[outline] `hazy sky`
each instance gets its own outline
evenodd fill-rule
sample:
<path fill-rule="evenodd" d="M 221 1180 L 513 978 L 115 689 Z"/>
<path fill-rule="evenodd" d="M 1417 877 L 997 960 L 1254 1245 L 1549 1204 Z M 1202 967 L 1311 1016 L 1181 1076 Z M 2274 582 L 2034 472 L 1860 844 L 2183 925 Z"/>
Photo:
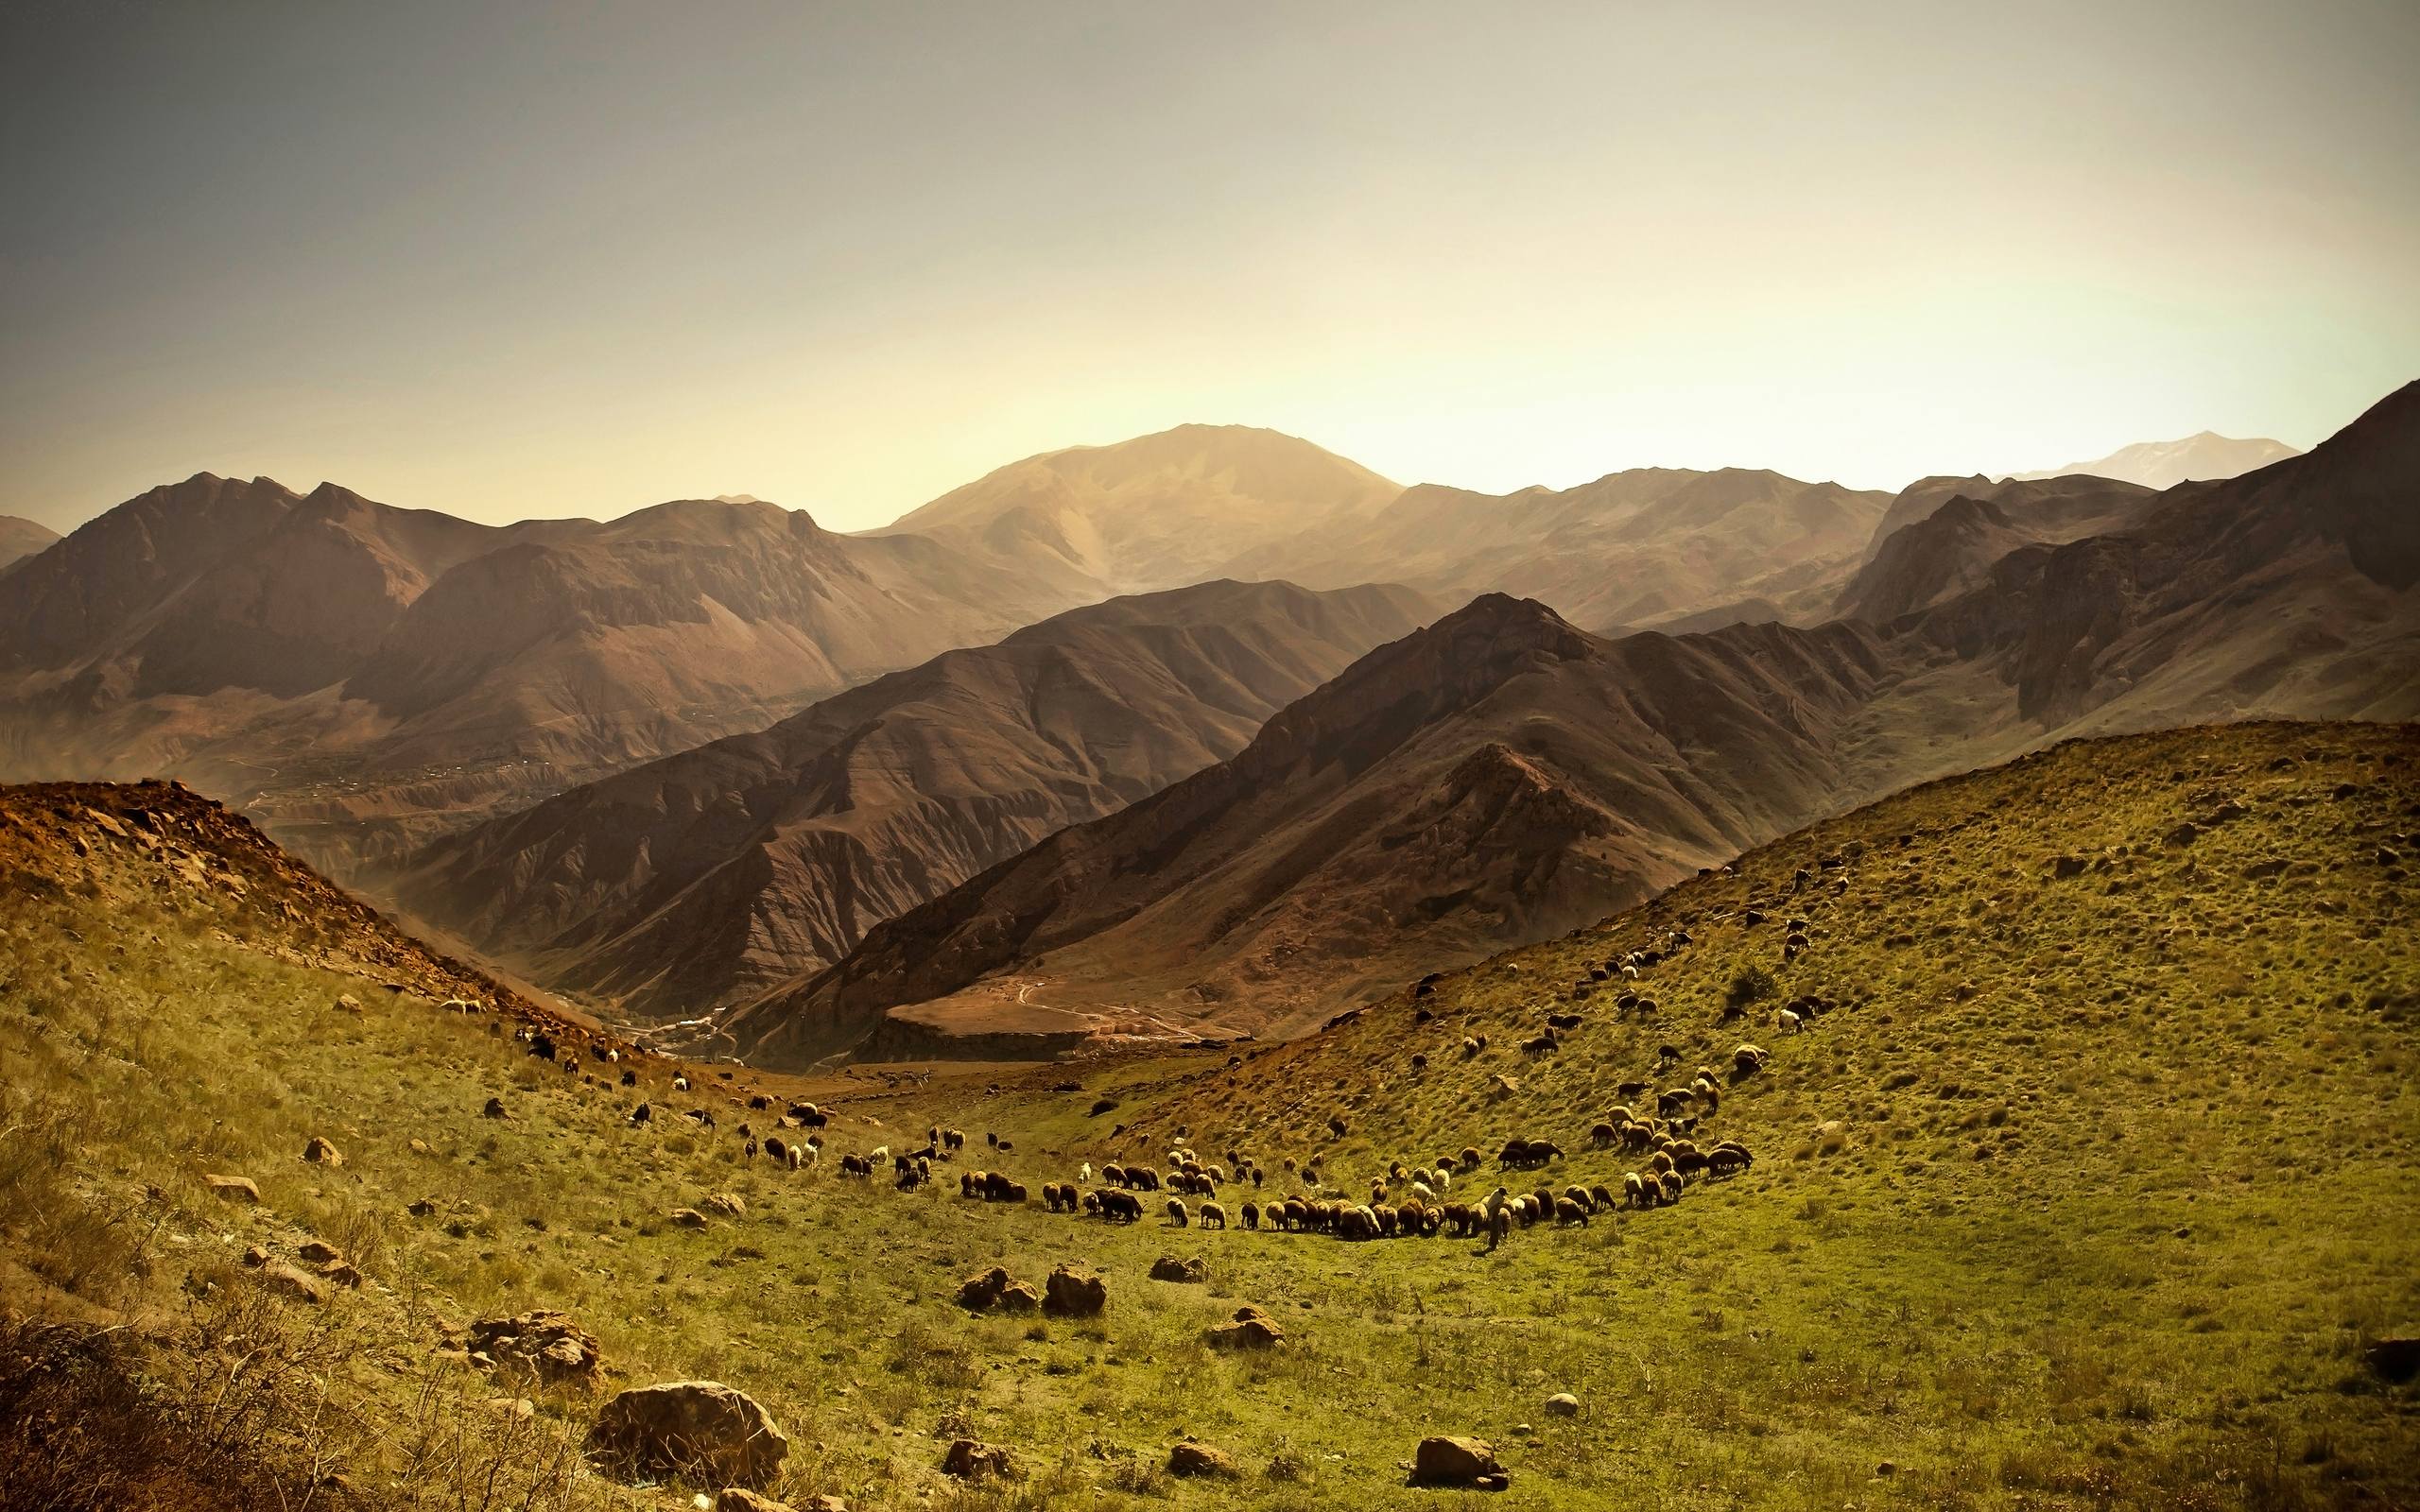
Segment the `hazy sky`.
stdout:
<path fill-rule="evenodd" d="M 345 484 L 378 499 L 486 518 L 618 512 L 666 498 L 745 490 L 867 527 L 1018 455 L 1201 421 L 1260 423 L 1307 437 L 1405 482 L 1568 485 L 1627 465 L 1754 465 L 1885 488 L 1930 472 L 2042 468 L 2204 428 L 2311 444 L 2420 369 L 2420 5 L 2375 4 L 11 4 L 0 15 L 0 505 L 63 528 L 148 486 L 201 471 Z"/>

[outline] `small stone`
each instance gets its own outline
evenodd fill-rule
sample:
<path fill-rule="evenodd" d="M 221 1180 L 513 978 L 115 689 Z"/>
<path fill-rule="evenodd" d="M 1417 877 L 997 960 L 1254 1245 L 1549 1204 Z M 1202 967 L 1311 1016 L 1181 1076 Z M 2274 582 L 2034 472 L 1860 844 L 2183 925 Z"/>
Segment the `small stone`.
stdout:
<path fill-rule="evenodd" d="M 971 1438 L 960 1438 L 953 1442 L 946 1453 L 942 1467 L 944 1473 L 960 1480 L 977 1481 L 992 1476 L 1011 1477 L 1017 1473 L 1014 1458 L 1006 1447 L 986 1444 Z"/>
<path fill-rule="evenodd" d="M 337 1167 L 343 1165 L 343 1158 L 335 1145 L 323 1137 L 314 1136 L 306 1144 L 302 1156 L 304 1161 Z"/>
<path fill-rule="evenodd" d="M 204 1174 L 203 1178 L 206 1187 L 216 1195 L 226 1201 L 241 1201 L 257 1204 L 262 1200 L 257 1185 L 248 1177 L 221 1175 Z"/>
<path fill-rule="evenodd" d="M 1573 1417 L 1579 1415 L 1581 1404 L 1576 1395 L 1569 1393 L 1559 1393 L 1547 1399 L 1543 1408 L 1549 1416 Z"/>
<path fill-rule="evenodd" d="M 1240 1471 L 1234 1460 L 1224 1452 L 1208 1445 L 1188 1440 L 1177 1444 L 1171 1450 L 1167 1468 L 1170 1473 L 1179 1477 L 1230 1479 L 1239 1478 Z"/>

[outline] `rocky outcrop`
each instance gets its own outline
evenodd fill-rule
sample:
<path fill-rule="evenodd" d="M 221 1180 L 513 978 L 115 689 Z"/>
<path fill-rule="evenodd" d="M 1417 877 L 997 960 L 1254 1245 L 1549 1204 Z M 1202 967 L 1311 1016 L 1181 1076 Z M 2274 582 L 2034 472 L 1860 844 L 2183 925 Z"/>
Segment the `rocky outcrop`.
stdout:
<path fill-rule="evenodd" d="M 693 1381 L 662 1383 L 624 1391 L 607 1401 L 599 1411 L 587 1439 L 590 1454 L 610 1470 L 622 1475 L 683 1475 L 713 1484 L 757 1487 L 770 1481 L 788 1452 L 788 1439 L 766 1410 L 751 1397 L 718 1382 Z"/>

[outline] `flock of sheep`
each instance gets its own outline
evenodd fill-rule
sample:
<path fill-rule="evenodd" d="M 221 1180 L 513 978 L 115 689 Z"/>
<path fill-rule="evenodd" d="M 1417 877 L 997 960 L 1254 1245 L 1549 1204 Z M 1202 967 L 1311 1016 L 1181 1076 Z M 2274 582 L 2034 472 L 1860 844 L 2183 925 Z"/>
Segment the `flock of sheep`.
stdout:
<path fill-rule="evenodd" d="M 1543 1182 L 1523 1193 L 1507 1180 L 1473 1202 L 1454 1196 L 1486 1163 L 1475 1145 L 1411 1168 L 1397 1160 L 1371 1180 L 1366 1202 L 1331 1194 L 1319 1157 L 1282 1162 L 1281 1179 L 1292 1178 L 1288 1195 L 1260 1197 L 1272 1174 L 1250 1154 L 1230 1149 L 1222 1161 L 1202 1159 L 1182 1126 L 1162 1168 L 1141 1163 L 1080 1164 L 1074 1181 L 1042 1183 L 1046 1210 L 1135 1224 L 1147 1213 L 1140 1193 L 1167 1193 L 1160 1206 L 1174 1227 L 1229 1228 L 1229 1208 L 1220 1192 L 1248 1183 L 1253 1195 L 1236 1204 L 1235 1216 L 1244 1229 L 1367 1240 L 1398 1237 L 1483 1239 L 1492 1251 L 1517 1228 L 1586 1226 L 1599 1213 L 1675 1204 L 1693 1180 L 1733 1176 L 1753 1164 L 1753 1152 L 1734 1139 L 1700 1143 L 1697 1127 L 1719 1110 L 1726 1088 L 1763 1072 L 1770 1057 L 1763 1048 L 1745 1042 L 1735 1049 L 1725 1074 L 1701 1064 L 1647 1100 L 1651 1082 L 1628 1080 L 1616 1088 L 1623 1101 L 1586 1129 L 1589 1145 L 1643 1157 L 1617 1185 Z M 881 1173 L 906 1193 L 932 1182 L 936 1165 L 960 1157 L 967 1139 L 960 1130 L 934 1125 L 920 1148 L 895 1150 L 888 1144 L 838 1157 L 838 1177 L 870 1180 Z M 745 1157 L 800 1172 L 820 1163 L 831 1113 L 811 1102 L 794 1101 L 776 1114 L 777 1130 L 759 1137 L 750 1122 L 737 1125 Z M 1634 951 L 1608 959 L 1573 985 L 1572 999 L 1585 1000 L 1599 984 L 1619 981 L 1616 1013 L 1652 1018 L 1656 1005 L 1634 989 L 1642 972 L 1690 941 L 1685 931 L 1672 930 L 1664 949 Z M 961 1199 L 1023 1206 L 1029 1188 L 1003 1172 L 965 1168 L 958 1179 Z M 1498 1172 L 1540 1172 L 1567 1156 L 1552 1140 L 1514 1136 L 1495 1156 Z M 1548 1013 L 1540 1035 L 1522 1043 L 1530 1055 L 1550 1053 L 1585 1022 L 1579 1013 Z M 1775 1014 L 1775 1027 L 1789 1033 L 1836 1005 L 1811 993 L 1794 998 Z M 557 1047 L 545 1034 L 523 1030 L 532 1054 L 557 1060 Z M 1786 950 L 1791 956 L 1806 949 L 1806 920 L 1790 919 Z M 717 1126 L 713 1109 L 698 1106 L 681 1115 L 708 1129 Z M 631 1125 L 650 1124 L 655 1110 L 643 1101 L 626 1116 Z M 772 1112 L 775 1100 L 759 1091 L 745 1099 L 751 1110 Z M 1659 1063 L 1667 1068 L 1685 1058 L 1678 1046 L 1664 1044 Z M 1484 1035 L 1462 1040 L 1465 1057 L 1485 1051 Z M 985 1141 L 996 1152 L 1011 1152 L 1011 1143 L 993 1133 Z M 1414 997 L 1427 998 L 1440 978 L 1417 983 Z M 620 1053 L 599 1047 L 596 1057 L 612 1066 Z M 1348 1131 L 1341 1118 L 1330 1119 L 1330 1132 L 1340 1138 Z M 687 1074 L 671 1078 L 674 1091 L 691 1091 Z M 635 1071 L 623 1069 L 621 1085 L 636 1085 Z M 578 1056 L 563 1055 L 566 1070 L 578 1070 Z M 1741 1016 L 1735 1005 L 1721 1014 L 1724 1022 Z"/>

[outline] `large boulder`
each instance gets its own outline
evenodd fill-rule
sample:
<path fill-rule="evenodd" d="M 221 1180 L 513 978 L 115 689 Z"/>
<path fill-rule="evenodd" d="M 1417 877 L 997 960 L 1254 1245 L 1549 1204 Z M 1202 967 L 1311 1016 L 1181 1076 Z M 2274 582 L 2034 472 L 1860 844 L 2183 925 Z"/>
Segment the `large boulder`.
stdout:
<path fill-rule="evenodd" d="M 1019 1472 L 1011 1452 L 1004 1446 L 990 1445 L 971 1438 L 960 1438 L 954 1441 L 946 1452 L 942 1466 L 944 1473 L 962 1480 L 978 1481 L 991 1476 L 1012 1477 Z"/>
<path fill-rule="evenodd" d="M 1155 1260 L 1149 1272 L 1150 1280 L 1192 1284 L 1205 1283 L 1207 1279 L 1206 1261 L 1200 1256 L 1188 1261 L 1181 1261 L 1171 1256 L 1163 1256 Z"/>
<path fill-rule="evenodd" d="M 1062 1265 L 1052 1270 L 1046 1282 L 1045 1310 L 1055 1316 L 1092 1316 L 1103 1312 L 1106 1302 L 1106 1286 L 1101 1278 L 1090 1272 Z"/>
<path fill-rule="evenodd" d="M 2378 1338 L 2364 1348 L 2364 1357 L 2371 1368 L 2383 1378 L 2397 1383 L 2408 1382 L 2420 1375 L 2420 1332 Z"/>
<path fill-rule="evenodd" d="M 576 1325 L 566 1314 L 549 1310 L 538 1310 L 512 1316 L 479 1320 L 470 1327 L 470 1349 L 486 1356 L 499 1371 L 530 1377 L 544 1385 L 594 1389 L 600 1383 L 601 1355 L 596 1340 Z"/>
<path fill-rule="evenodd" d="M 670 1382 L 624 1391 L 605 1402 L 587 1437 L 590 1454 L 616 1472 L 654 1476 L 680 1474 L 715 1484 L 754 1487 L 769 1481 L 789 1451 L 788 1438 L 763 1407 L 747 1395 L 718 1382 Z"/>
<path fill-rule="evenodd" d="M 335 1145 L 323 1137 L 314 1136 L 307 1143 L 301 1158 L 306 1161 L 335 1167 L 343 1165 L 343 1158 Z"/>
<path fill-rule="evenodd" d="M 1417 1447 L 1411 1480 L 1416 1485 L 1499 1489 L 1509 1483 L 1509 1475 L 1495 1458 L 1491 1443 L 1474 1438 L 1443 1435 L 1424 1438 Z"/>
<path fill-rule="evenodd" d="M 725 1192 L 714 1194 L 704 1198 L 700 1206 L 709 1211 L 735 1219 L 745 1216 L 746 1209 L 744 1200 L 735 1194 Z"/>

